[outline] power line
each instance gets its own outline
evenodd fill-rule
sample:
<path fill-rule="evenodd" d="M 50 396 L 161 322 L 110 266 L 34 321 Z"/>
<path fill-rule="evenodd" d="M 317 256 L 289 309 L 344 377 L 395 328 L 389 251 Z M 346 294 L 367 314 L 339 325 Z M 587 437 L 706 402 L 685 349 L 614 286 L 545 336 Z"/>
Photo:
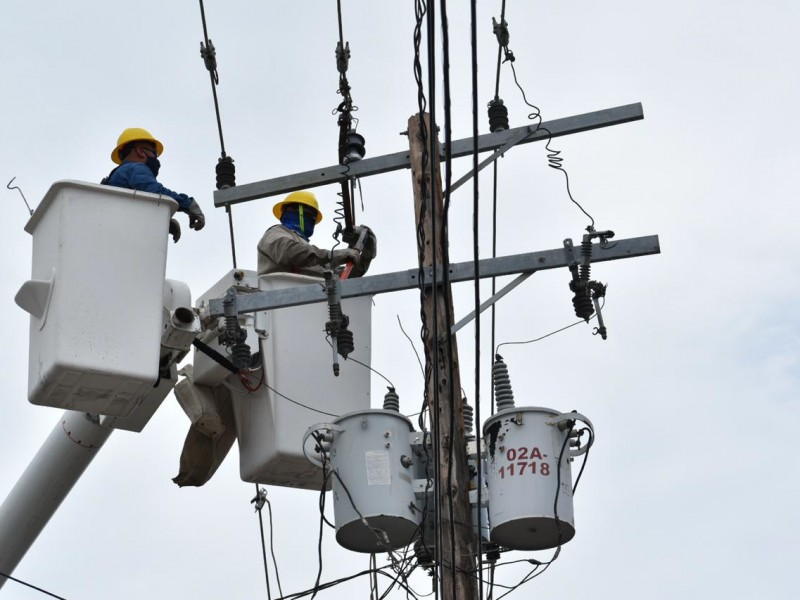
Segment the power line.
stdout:
<path fill-rule="evenodd" d="M 41 588 L 5 573 L 0 572 L 0 577 L 4 577 L 17 583 L 21 584 L 53 598 L 60 600 L 68 600 L 61 596 L 60 596 Z"/>

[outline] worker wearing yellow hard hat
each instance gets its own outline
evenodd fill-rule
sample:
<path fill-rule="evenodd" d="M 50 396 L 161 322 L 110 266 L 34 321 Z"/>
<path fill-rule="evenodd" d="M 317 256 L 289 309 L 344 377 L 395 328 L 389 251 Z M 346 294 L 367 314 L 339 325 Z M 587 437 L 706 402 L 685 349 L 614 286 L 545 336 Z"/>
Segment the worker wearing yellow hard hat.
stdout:
<path fill-rule="evenodd" d="M 163 144 L 151 135 L 147 130 L 140 128 L 126 128 L 118 138 L 116 146 L 111 154 L 111 159 L 115 164 L 120 165 L 123 160 L 121 153 L 125 147 L 134 142 L 151 142 L 155 144 L 157 157 L 163 153 Z"/>
<path fill-rule="evenodd" d="M 298 204 L 312 209 L 317 214 L 314 220 L 315 224 L 320 222 L 323 218 L 322 214 L 319 210 L 319 205 L 313 193 L 306 191 L 297 191 L 291 193 L 284 199 L 273 206 L 273 215 L 280 220 L 285 206 L 291 204 Z"/>
<path fill-rule="evenodd" d="M 281 223 L 268 228 L 258 244 L 258 274 L 265 274 L 279 272 L 289 272 L 321 277 L 326 268 L 333 268 L 348 262 L 355 264 L 352 277 L 364 275 L 376 253 L 376 239 L 374 233 L 365 226 L 360 226 L 365 234 L 363 248 L 357 249 L 352 247 L 329 250 L 319 248 L 309 242 L 316 225 L 324 218 L 314 193 L 305 190 L 292 192 L 273 206 L 273 214 Z"/>
<path fill-rule="evenodd" d="M 102 182 L 103 184 L 164 195 L 176 200 L 179 206 L 178 210 L 189 215 L 189 228 L 197 230 L 203 229 L 205 223 L 204 214 L 196 200 L 188 195 L 170 190 L 158 182 L 157 178 L 160 168 L 160 162 L 158 158 L 164 150 L 163 144 L 143 128 L 127 128 L 121 133 L 111 154 L 112 161 L 118 165 Z M 170 231 L 176 243 L 180 237 L 180 227 L 175 219 L 171 219 Z"/>

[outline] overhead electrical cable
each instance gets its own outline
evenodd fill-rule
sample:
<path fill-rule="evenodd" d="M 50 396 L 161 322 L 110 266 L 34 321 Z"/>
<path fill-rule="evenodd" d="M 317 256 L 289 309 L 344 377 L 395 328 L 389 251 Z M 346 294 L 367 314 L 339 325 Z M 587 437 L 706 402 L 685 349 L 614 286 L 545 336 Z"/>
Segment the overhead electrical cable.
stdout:
<path fill-rule="evenodd" d="M 444 186 L 445 190 L 441 240 L 444 306 L 445 310 L 445 355 L 449 375 L 447 395 L 450 403 L 448 430 L 452 438 L 458 430 L 456 426 L 456 417 L 458 410 L 454 376 L 455 369 L 453 337 L 450 333 L 453 325 L 452 304 L 452 295 L 449 277 L 449 214 L 451 195 L 452 173 L 452 134 L 449 47 L 449 32 L 446 0 L 440 0 L 440 19 L 442 34 L 442 70 L 444 118 L 445 180 Z M 456 542 L 455 499 L 452 492 L 455 466 L 454 453 L 456 445 L 451 443 L 448 447 L 446 495 L 448 502 L 450 556 L 454 563 L 450 571 L 452 590 L 457 590 L 455 558 L 457 554 Z"/>
<path fill-rule="evenodd" d="M 426 165 L 429 185 L 423 188 L 423 205 L 427 204 L 430 211 L 429 217 L 431 236 L 430 245 L 432 273 L 430 290 L 431 298 L 431 327 L 433 336 L 437 336 L 440 329 L 438 306 L 439 285 L 437 269 L 440 259 L 440 249 L 443 245 L 438 235 L 437 208 L 434 193 L 438 167 L 438 147 L 436 115 L 436 37 L 435 2 L 431 2 L 427 5 L 426 18 L 426 35 L 427 78 L 429 101 L 427 137 L 423 134 L 423 146 L 426 152 L 423 156 L 427 156 L 427 164 L 423 166 L 422 182 L 427 181 L 424 173 Z M 437 593 L 442 581 L 444 564 L 442 552 L 444 545 L 442 526 L 442 496 L 444 492 L 439 475 L 441 471 L 441 399 L 438 382 L 441 357 L 438 340 L 434 339 L 432 344 L 431 359 L 431 369 L 433 400 L 433 408 L 431 416 L 434 476 L 435 544 L 437 580 Z M 421 130 L 425 127 L 423 115 L 420 114 Z M 424 223 L 422 216 L 419 220 Z"/>
<path fill-rule="evenodd" d="M 471 68 L 472 80 L 472 132 L 473 150 L 472 154 L 473 168 L 473 267 L 474 271 L 473 294 L 475 316 L 474 339 L 474 377 L 475 387 L 474 410 L 476 423 L 481 424 L 480 396 L 481 384 L 481 331 L 480 264 L 479 231 L 480 214 L 479 205 L 480 195 L 479 191 L 478 102 L 478 51 L 477 28 L 477 0 L 471 0 L 470 5 Z M 478 517 L 476 543 L 476 557 L 478 565 L 478 585 L 479 599 L 483 600 L 482 541 L 482 527 L 480 520 L 483 486 L 483 468 L 477 468 L 477 495 Z M 475 441 L 477 450 L 481 447 L 481 430 L 480 426 L 474 430 Z"/>
<path fill-rule="evenodd" d="M 255 505 L 255 510 L 258 514 L 258 518 L 260 531 L 260 537 L 262 549 L 262 553 L 268 600 L 272 600 L 269 576 L 267 553 L 262 514 L 261 511 L 266 501 L 266 490 L 260 489 L 257 483 L 255 485 L 256 491 L 256 495 L 250 502 Z"/>
<path fill-rule="evenodd" d="M 418 363 L 420 367 L 423 378 L 424 380 L 425 374 L 424 367 L 423 367 L 421 359 L 412 339 L 407 333 L 403 327 L 403 326 L 398 313 L 396 317 L 401 331 L 406 338 L 409 342 L 416 357 Z"/>
<path fill-rule="evenodd" d="M 342 96 L 342 100 L 333 113 L 340 113 L 337 122 L 339 128 L 338 151 L 339 163 L 346 167 L 345 175 L 350 169 L 349 163 L 364 157 L 364 138 L 356 132 L 358 121 L 352 114 L 359 109 L 353 102 L 350 83 L 347 78 L 347 72 L 351 55 L 349 43 L 345 41 L 341 0 L 337 0 L 337 10 L 338 40 L 335 52 L 337 70 L 339 74 L 339 84 L 337 92 Z M 352 232 L 355 224 L 354 208 L 355 178 L 348 176 L 341 184 L 341 199 L 340 206 L 335 211 L 334 221 L 337 227 L 333 237 L 339 242 L 338 236 L 344 231 Z"/>
<path fill-rule="evenodd" d="M 586 323 L 588 321 L 581 319 L 544 335 L 533 339 L 522 341 L 517 341 L 503 342 L 497 345 L 494 353 L 497 354 L 502 346 L 507 345 L 523 345 L 540 341 L 564 331 L 570 328 Z M 596 314 L 589 318 L 589 320 L 596 319 Z M 601 310 L 605 305 L 605 299 L 601 305 Z"/>
<path fill-rule="evenodd" d="M 495 90 L 494 100 L 489 103 L 490 129 L 493 132 L 502 128 L 502 123 L 492 119 L 492 111 L 497 109 L 496 107 L 502 106 L 502 101 L 499 97 L 500 80 L 503 51 L 503 39 L 502 28 L 499 32 L 496 25 L 494 29 L 498 40 L 498 45 L 496 65 Z M 492 209 L 492 258 L 497 258 L 497 221 L 499 161 L 495 160 L 493 164 Z M 496 311 L 497 307 L 495 302 L 491 308 L 490 318 L 491 336 L 491 348 L 495 347 L 496 321 Z M 490 399 L 491 415 L 495 412 L 494 388 L 490 385 Z M 500 22 L 500 26 L 505 23 L 506 0 L 502 0 Z M 496 295 L 496 277 L 491 277 L 491 296 Z M 505 128 L 508 128 L 508 113 L 506 108 L 505 113 Z"/>
<path fill-rule="evenodd" d="M 227 188 L 235 187 L 235 167 L 233 158 L 226 154 L 217 91 L 217 87 L 219 83 L 219 77 L 216 59 L 216 50 L 208 35 L 203 0 L 199 0 L 202 24 L 205 43 L 201 41 L 200 46 L 200 54 L 209 73 L 213 97 L 221 150 L 221 154 L 216 166 L 216 186 L 218 190 Z M 230 204 L 226 204 L 225 208 L 228 215 L 233 268 L 237 268 L 233 222 Z"/>
<path fill-rule="evenodd" d="M 425 0 L 415 0 L 415 25 L 413 33 L 414 50 L 413 71 L 417 87 L 418 117 L 421 153 L 420 162 L 420 200 L 417 227 L 418 275 L 420 298 L 421 336 L 423 343 L 425 363 L 423 402 L 418 423 L 423 434 L 423 448 L 426 454 L 425 469 L 426 488 L 423 495 L 424 499 L 421 515 L 421 523 L 428 523 L 430 485 L 433 484 L 433 511 L 434 567 L 431 571 L 435 599 L 439 597 L 439 583 L 441 579 L 441 541 L 439 537 L 440 508 L 439 499 L 440 481 L 431 472 L 437 470 L 439 447 L 438 395 L 432 381 L 435 376 L 437 349 L 437 343 L 431 349 L 427 341 L 431 334 L 424 308 L 428 292 L 424 284 L 425 276 L 425 250 L 428 243 L 426 239 L 425 225 L 430 202 L 427 201 L 430 194 L 427 174 L 429 159 L 428 125 L 424 118 L 428 105 L 424 87 L 421 51 L 423 23 L 429 10 Z M 433 51 L 430 46 L 430 35 L 428 41 L 428 68 L 430 72 Z M 435 306 L 436 290 L 435 281 L 431 291 Z M 430 420 L 430 431 L 424 422 L 426 414 Z M 431 117 L 430 129 L 435 131 L 435 125 Z M 430 397 L 430 388 L 434 387 L 434 398 Z M 429 20 L 428 31 L 433 27 Z"/>
<path fill-rule="evenodd" d="M 4 573 L 0 571 L 0 576 L 35 590 L 41 593 L 56 599 L 61 600 L 68 600 L 61 596 L 57 595 L 42 588 L 36 586 L 25 581 L 14 577 L 9 574 Z"/>

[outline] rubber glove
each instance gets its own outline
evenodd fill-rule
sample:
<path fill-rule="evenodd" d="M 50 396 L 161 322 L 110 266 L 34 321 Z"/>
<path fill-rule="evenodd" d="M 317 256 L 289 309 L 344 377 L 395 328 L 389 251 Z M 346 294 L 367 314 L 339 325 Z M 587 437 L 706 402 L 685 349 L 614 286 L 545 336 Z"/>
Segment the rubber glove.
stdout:
<path fill-rule="evenodd" d="M 173 240 L 174 244 L 178 242 L 181 236 L 181 229 L 179 224 L 176 219 L 172 218 L 169 225 L 169 234 L 172 235 Z"/>
<path fill-rule="evenodd" d="M 198 203 L 191 197 L 191 203 L 186 211 L 189 217 L 189 228 L 199 231 L 205 226 L 205 217 Z"/>

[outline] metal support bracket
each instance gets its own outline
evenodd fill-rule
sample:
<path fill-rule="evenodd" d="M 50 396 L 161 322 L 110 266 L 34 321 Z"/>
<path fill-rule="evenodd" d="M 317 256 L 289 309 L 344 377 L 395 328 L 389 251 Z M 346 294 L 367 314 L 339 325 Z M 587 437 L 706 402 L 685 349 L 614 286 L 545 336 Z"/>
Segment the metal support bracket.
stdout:
<path fill-rule="evenodd" d="M 527 137 L 536 131 L 535 127 L 529 126 L 514 130 L 519 132 L 514 136 L 505 144 L 500 148 L 494 151 L 494 153 L 480 163 L 476 169 L 471 170 L 452 184 L 449 189 L 445 191 L 445 195 L 452 193 L 462 185 L 474 177 L 475 173 L 479 172 L 513 147 L 519 143 L 523 142 Z"/>
<path fill-rule="evenodd" d="M 479 306 L 478 313 L 482 313 L 523 282 L 536 272 L 534 271 L 528 271 L 521 274 Z M 451 327 L 450 334 L 453 335 L 476 317 L 476 311 L 474 310 L 467 315 Z"/>

